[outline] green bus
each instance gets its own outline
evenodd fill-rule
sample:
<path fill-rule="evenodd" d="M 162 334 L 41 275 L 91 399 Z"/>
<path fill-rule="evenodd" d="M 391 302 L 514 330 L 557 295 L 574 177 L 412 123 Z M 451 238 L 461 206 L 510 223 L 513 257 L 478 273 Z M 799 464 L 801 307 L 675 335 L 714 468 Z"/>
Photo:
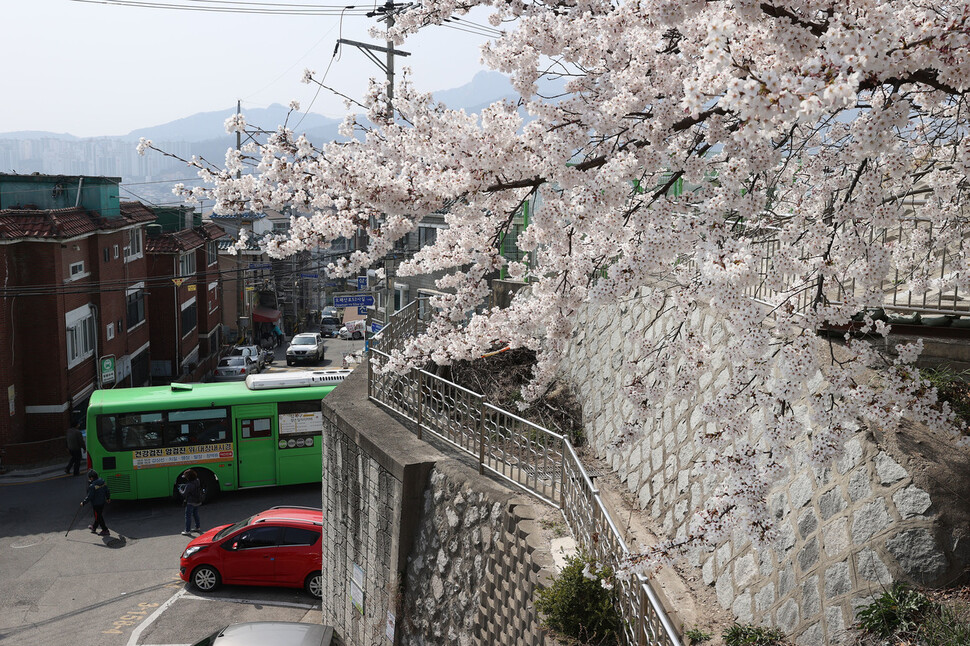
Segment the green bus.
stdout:
<path fill-rule="evenodd" d="M 88 464 L 107 481 L 113 499 L 141 499 L 177 496 L 186 469 L 193 468 L 201 480 L 205 497 L 211 500 L 220 492 L 253 487 L 319 482 L 322 474 L 321 435 L 323 430 L 322 399 L 349 374 L 348 370 L 330 370 L 248 376 L 245 382 L 173 384 L 165 386 L 97 390 L 92 394 L 87 412 Z"/>

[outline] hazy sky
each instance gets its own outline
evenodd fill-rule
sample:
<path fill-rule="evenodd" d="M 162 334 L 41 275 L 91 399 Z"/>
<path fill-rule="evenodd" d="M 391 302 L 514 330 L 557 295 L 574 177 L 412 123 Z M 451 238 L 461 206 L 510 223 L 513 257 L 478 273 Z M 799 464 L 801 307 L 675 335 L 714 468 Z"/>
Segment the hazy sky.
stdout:
<path fill-rule="evenodd" d="M 68 0 L 4 0 L 2 18 L 4 32 L 0 40 L 0 131 L 41 130 L 84 136 L 119 135 L 137 128 L 160 124 L 198 112 L 225 109 L 241 98 L 243 109 L 298 100 L 306 111 L 317 87 L 299 83 L 304 67 L 324 74 L 339 37 L 384 45 L 366 34 L 376 20 L 357 15 L 333 16 L 298 16 L 219 13 L 81 3 Z M 411 56 L 397 59 L 397 66 L 410 66 L 419 89 L 432 91 L 464 85 L 481 68 L 479 50 L 486 37 L 437 26 L 425 30 L 402 46 Z M 328 73 L 326 84 L 359 99 L 370 76 L 383 76 L 383 72 L 354 47 L 342 46 Z M 344 115 L 343 100 L 321 90 L 310 111 L 332 116 Z M 144 2 L 190 6 L 220 6 L 218 2 L 201 5 L 198 0 L 140 0 Z M 327 6 L 327 0 L 287 0 L 288 4 Z M 486 13 L 469 17 L 476 22 L 487 25 Z M 336 8 L 349 6 L 330 0 Z M 261 4 L 285 4 L 265 0 Z M 356 7 L 372 7 L 372 1 Z"/>

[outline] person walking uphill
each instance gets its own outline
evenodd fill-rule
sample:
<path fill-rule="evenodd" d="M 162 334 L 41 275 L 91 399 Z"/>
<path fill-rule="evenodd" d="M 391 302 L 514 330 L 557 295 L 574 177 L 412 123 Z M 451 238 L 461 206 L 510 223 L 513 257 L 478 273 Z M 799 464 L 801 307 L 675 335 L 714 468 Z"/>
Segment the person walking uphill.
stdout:
<path fill-rule="evenodd" d="M 85 450 L 85 442 L 81 431 L 77 428 L 77 424 L 72 423 L 66 432 L 66 440 L 68 451 L 71 457 L 69 462 L 63 471 L 67 474 L 73 469 L 73 475 L 78 477 L 80 467 L 82 450 Z"/>
<path fill-rule="evenodd" d="M 94 521 L 89 527 L 92 533 L 97 533 L 97 528 L 101 527 L 100 536 L 108 536 L 110 533 L 105 523 L 103 513 L 104 507 L 110 500 L 110 491 L 105 481 L 99 477 L 96 471 L 92 469 L 88 471 L 87 475 L 89 484 L 88 486 L 87 495 L 81 503 L 82 507 L 90 501 L 94 511 Z"/>
<path fill-rule="evenodd" d="M 193 469 L 188 469 L 184 475 L 186 482 L 183 486 L 182 493 L 185 503 L 185 530 L 181 533 L 186 536 L 191 536 L 191 521 L 194 520 L 195 532 L 201 532 L 201 526 L 198 508 L 202 503 L 202 492 L 201 483 L 196 473 Z"/>

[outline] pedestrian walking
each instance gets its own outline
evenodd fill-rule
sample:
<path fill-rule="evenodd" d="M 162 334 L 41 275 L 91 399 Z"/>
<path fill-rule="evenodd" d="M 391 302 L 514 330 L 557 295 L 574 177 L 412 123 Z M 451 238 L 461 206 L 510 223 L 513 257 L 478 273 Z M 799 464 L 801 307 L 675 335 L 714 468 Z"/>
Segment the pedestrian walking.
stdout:
<path fill-rule="evenodd" d="M 105 523 L 103 512 L 105 506 L 110 500 L 110 491 L 107 484 L 103 479 L 99 477 L 97 472 L 93 469 L 88 471 L 87 476 L 89 484 L 86 497 L 81 502 L 82 507 L 90 501 L 94 512 L 94 519 L 89 528 L 92 533 L 98 533 L 102 536 L 109 536 L 110 533 Z M 100 526 L 101 531 L 97 532 Z"/>
<path fill-rule="evenodd" d="M 188 469 L 184 474 L 186 482 L 180 487 L 185 503 L 185 530 L 181 533 L 186 536 L 191 536 L 192 534 L 190 530 L 192 526 L 191 521 L 194 521 L 195 531 L 201 533 L 201 526 L 198 508 L 202 503 L 202 492 L 201 483 L 196 473 L 193 469 Z"/>
<path fill-rule="evenodd" d="M 73 476 L 78 476 L 81 462 L 81 453 L 86 448 L 82 432 L 77 427 L 76 423 L 72 422 L 66 433 L 66 442 L 68 451 L 71 457 L 64 471 L 66 475 L 73 470 Z"/>

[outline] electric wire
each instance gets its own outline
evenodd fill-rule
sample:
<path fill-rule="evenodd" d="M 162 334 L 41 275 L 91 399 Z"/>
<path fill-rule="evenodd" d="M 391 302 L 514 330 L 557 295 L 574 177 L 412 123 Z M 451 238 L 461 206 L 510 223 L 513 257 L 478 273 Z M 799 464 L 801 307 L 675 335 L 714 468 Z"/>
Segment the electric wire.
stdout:
<path fill-rule="evenodd" d="M 354 5 L 341 7 L 336 5 L 315 9 L 283 9 L 234 7 L 199 7 L 173 3 L 152 2 L 148 0 L 70 0 L 74 2 L 88 4 L 97 4 L 122 7 L 158 9 L 212 13 L 299 16 L 339 16 L 343 11 L 352 10 L 356 14 L 363 15 L 371 9 Z"/>

